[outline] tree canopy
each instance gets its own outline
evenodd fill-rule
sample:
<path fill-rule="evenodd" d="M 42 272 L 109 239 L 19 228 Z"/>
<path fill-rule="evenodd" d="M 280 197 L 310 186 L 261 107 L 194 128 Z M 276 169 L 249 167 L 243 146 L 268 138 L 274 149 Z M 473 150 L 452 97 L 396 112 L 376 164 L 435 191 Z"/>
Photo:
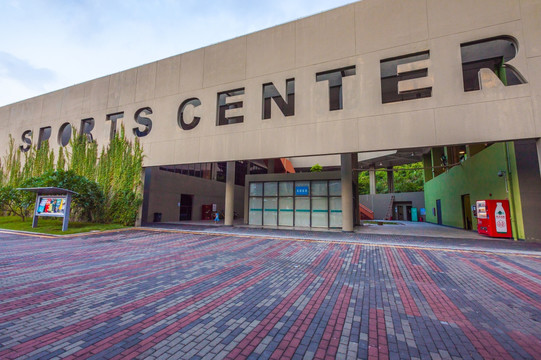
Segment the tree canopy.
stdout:
<path fill-rule="evenodd" d="M 424 190 L 424 176 L 423 163 L 421 162 L 394 167 L 394 181 L 395 193 L 408 192 L 416 192 Z M 376 193 L 388 193 L 387 178 L 387 170 L 376 170 Z M 359 172 L 359 195 L 370 194 L 369 175 L 369 171 Z"/>

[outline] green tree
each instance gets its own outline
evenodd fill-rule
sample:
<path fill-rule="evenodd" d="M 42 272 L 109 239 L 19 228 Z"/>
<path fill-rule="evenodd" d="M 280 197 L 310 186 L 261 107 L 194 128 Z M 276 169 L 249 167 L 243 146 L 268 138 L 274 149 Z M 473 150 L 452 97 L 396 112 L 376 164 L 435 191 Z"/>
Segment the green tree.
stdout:
<path fill-rule="evenodd" d="M 98 163 L 97 176 L 97 182 L 102 188 L 105 196 L 106 208 L 105 221 L 121 223 L 126 225 L 135 223 L 138 208 L 142 202 L 141 189 L 141 178 L 142 170 L 143 150 L 137 138 L 133 143 L 127 140 L 125 136 L 123 125 L 120 130 L 110 142 L 107 147 L 102 150 Z"/>
<path fill-rule="evenodd" d="M 25 162 L 23 168 L 23 175 L 21 181 L 27 178 L 39 176 L 47 172 L 55 169 L 54 152 L 50 149 L 48 140 L 41 143 L 39 150 L 34 145 L 31 150 L 25 153 Z"/>
<path fill-rule="evenodd" d="M 64 148 L 62 147 L 59 148 L 58 158 L 56 166 L 57 171 L 58 170 L 65 170 L 66 163 L 66 159 L 64 153 Z"/>
<path fill-rule="evenodd" d="M 67 168 L 74 171 L 77 174 L 84 176 L 89 179 L 96 180 L 98 161 L 98 147 L 96 141 L 88 141 L 86 134 L 77 134 L 76 128 L 73 128 L 73 134 L 69 144 L 72 151 L 67 153 Z"/>
<path fill-rule="evenodd" d="M 424 171 L 422 162 L 420 162 L 394 167 L 394 185 L 396 193 L 405 192 L 416 192 L 424 190 Z M 387 170 L 376 170 L 376 193 L 388 193 L 387 178 Z M 369 171 L 359 172 L 359 194 L 362 195 L 369 194 Z"/>
<path fill-rule="evenodd" d="M 22 175 L 21 170 L 21 153 L 18 148 L 16 148 L 14 143 L 14 139 L 10 134 L 9 139 L 8 152 L 4 159 L 2 166 L 2 173 L 3 173 L 1 185 L 5 186 L 8 185 L 16 186 L 21 180 Z"/>
<path fill-rule="evenodd" d="M 376 193 L 388 193 L 387 184 L 387 171 L 376 171 Z M 359 179 L 358 177 L 359 185 L 359 195 L 365 195 L 370 193 L 369 177 L 369 171 L 364 171 L 359 173 Z"/>
<path fill-rule="evenodd" d="M 133 225 L 140 205 L 142 201 L 141 190 L 141 181 L 143 150 L 138 140 L 131 142 L 126 139 L 124 127 L 122 125 L 120 130 L 105 148 L 101 152 L 98 158 L 98 146 L 96 142 L 90 140 L 83 134 L 77 134 L 75 129 L 70 143 L 71 151 L 68 156 L 67 168 L 72 170 L 77 174 L 82 175 L 91 180 L 96 181 L 103 193 L 103 209 L 101 221 L 119 223 L 126 225 Z"/>
<path fill-rule="evenodd" d="M 18 190 L 10 185 L 6 186 L 0 187 L 0 208 L 4 209 L 16 215 L 21 217 L 23 221 L 29 216 L 35 201 L 35 194 Z"/>
<path fill-rule="evenodd" d="M 74 197 L 74 211 L 77 217 L 90 221 L 98 221 L 120 223 L 133 226 L 140 204 L 142 203 L 141 182 L 143 150 L 138 140 L 131 142 L 126 139 L 123 126 L 98 157 L 98 146 L 96 142 L 89 141 L 85 135 L 78 135 L 75 128 L 69 144 L 71 152 L 60 147 L 56 164 L 54 152 L 45 140 L 38 149 L 34 146 L 24 153 L 23 159 L 11 136 L 7 155 L 0 164 L 0 188 L 1 192 L 0 209 L 6 209 L 23 217 L 27 216 L 33 205 L 33 200 L 29 203 L 15 188 L 20 187 L 57 186 L 75 191 L 82 195 Z"/>
<path fill-rule="evenodd" d="M 398 171 L 395 171 L 394 174 L 395 192 L 399 193 L 402 192 L 413 192 L 424 191 L 424 177 L 423 162 L 408 164 L 407 165 L 397 166 Z"/>

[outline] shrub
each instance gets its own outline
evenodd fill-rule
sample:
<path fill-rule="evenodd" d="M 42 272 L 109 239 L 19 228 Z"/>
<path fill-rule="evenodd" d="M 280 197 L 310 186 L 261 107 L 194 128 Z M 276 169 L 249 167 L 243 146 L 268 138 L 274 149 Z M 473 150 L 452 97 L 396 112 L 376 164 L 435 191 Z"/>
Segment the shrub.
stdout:
<path fill-rule="evenodd" d="M 73 171 L 56 170 L 58 171 L 47 172 L 40 176 L 27 179 L 22 183 L 21 187 L 59 187 L 77 192 L 72 199 L 72 218 L 76 220 L 91 221 L 101 221 L 103 212 L 104 195 L 97 183 L 77 174 Z"/>
<path fill-rule="evenodd" d="M 35 195 L 32 193 L 20 191 L 15 188 L 11 186 L 0 187 L 0 208 L 21 217 L 23 221 L 29 216 L 34 204 L 35 199 Z"/>

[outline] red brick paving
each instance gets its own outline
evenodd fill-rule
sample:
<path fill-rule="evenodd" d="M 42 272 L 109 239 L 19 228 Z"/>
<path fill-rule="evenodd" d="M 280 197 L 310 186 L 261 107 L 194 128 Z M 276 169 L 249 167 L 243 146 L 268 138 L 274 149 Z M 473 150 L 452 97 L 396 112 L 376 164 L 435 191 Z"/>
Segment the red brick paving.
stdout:
<path fill-rule="evenodd" d="M 414 246 L 386 245 L 385 239 L 363 239 L 362 246 L 350 238 L 343 244 L 340 232 L 318 242 L 295 239 L 292 231 L 288 240 L 256 235 L 245 236 L 133 230 L 79 237 L 55 239 L 0 233 L 0 359 L 94 358 L 98 359 L 145 358 L 228 358 L 317 359 L 496 358 L 535 359 L 541 351 L 541 252 L 516 253 L 419 248 Z"/>

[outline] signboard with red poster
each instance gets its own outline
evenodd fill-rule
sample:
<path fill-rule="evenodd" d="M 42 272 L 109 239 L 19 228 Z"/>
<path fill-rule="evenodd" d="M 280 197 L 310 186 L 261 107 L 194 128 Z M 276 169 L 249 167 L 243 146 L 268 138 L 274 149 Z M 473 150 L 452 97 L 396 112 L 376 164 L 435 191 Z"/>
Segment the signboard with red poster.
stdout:
<path fill-rule="evenodd" d="M 44 216 L 63 217 L 65 213 L 66 201 L 67 200 L 66 196 L 39 196 L 38 201 L 38 206 L 36 210 L 36 214 L 40 216 Z"/>
<path fill-rule="evenodd" d="M 19 188 L 16 190 L 27 191 L 36 193 L 36 199 L 32 224 L 33 229 L 37 227 L 39 217 L 59 217 L 63 218 L 62 225 L 62 231 L 66 231 L 68 227 L 72 195 L 78 195 L 76 192 L 66 189 L 54 187 L 38 187 L 36 188 Z"/>

